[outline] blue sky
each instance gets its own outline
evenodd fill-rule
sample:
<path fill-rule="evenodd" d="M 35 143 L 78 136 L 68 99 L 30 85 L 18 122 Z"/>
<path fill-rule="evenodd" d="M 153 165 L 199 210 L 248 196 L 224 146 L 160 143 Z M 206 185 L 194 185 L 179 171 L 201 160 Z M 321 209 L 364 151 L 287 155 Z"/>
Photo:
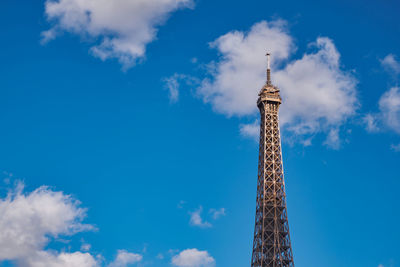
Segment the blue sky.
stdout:
<path fill-rule="evenodd" d="M 254 226 L 258 151 L 256 98 L 265 78 L 265 51 L 272 51 L 273 82 L 281 88 L 284 101 L 281 110 L 283 152 L 290 230 L 296 266 L 319 267 L 357 266 L 390 267 L 400 266 L 399 162 L 400 158 L 400 90 L 398 86 L 400 71 L 400 4 L 396 1 L 284 1 L 128 0 L 115 0 L 110 6 L 107 0 L 18 1 L 4 0 L 0 3 L 1 10 L 0 119 L 3 125 L 0 137 L 1 202 L 0 235 L 0 266 L 111 266 L 176 266 L 180 267 L 249 266 Z"/>

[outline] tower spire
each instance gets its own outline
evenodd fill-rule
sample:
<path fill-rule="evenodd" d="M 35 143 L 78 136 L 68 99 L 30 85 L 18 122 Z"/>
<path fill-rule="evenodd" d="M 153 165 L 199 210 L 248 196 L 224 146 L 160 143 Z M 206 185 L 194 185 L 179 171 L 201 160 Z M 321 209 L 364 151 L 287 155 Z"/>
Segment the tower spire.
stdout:
<path fill-rule="evenodd" d="M 269 52 L 266 54 L 267 58 L 267 85 L 271 85 L 272 84 L 271 79 L 270 61 L 270 54 Z"/>

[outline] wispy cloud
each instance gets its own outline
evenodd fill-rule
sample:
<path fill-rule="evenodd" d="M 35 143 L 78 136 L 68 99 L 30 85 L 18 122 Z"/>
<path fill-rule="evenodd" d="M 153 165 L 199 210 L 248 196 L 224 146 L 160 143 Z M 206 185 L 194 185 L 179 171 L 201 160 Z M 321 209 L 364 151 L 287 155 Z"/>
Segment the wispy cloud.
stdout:
<path fill-rule="evenodd" d="M 168 90 L 170 103 L 175 103 L 177 102 L 179 98 L 179 94 L 180 80 L 185 78 L 185 75 L 175 73 L 174 75 L 163 79 L 164 85 L 166 87 L 164 88 Z"/>
<path fill-rule="evenodd" d="M 213 219 L 216 220 L 220 218 L 221 217 L 225 216 L 226 214 L 225 208 L 221 208 L 219 209 L 210 209 L 209 213 L 211 214 Z"/>
<path fill-rule="evenodd" d="M 391 145 L 391 149 L 396 152 L 400 152 L 400 142 L 399 144 L 395 144 L 397 145 L 393 144 Z"/>
<path fill-rule="evenodd" d="M 394 75 L 396 75 L 400 74 L 400 62 L 397 60 L 396 59 L 395 55 L 391 54 L 389 54 L 384 58 L 380 60 L 380 61 L 383 67 L 390 73 Z"/>
<path fill-rule="evenodd" d="M 239 125 L 240 133 L 242 136 L 251 138 L 258 141 L 260 128 L 259 122 L 260 121 L 256 120 L 252 123 L 248 124 L 241 124 Z"/>
<path fill-rule="evenodd" d="M 369 132 L 378 132 L 379 130 L 378 123 L 378 119 L 376 115 L 377 114 L 369 114 L 371 113 L 367 114 L 362 118 L 363 122 L 365 125 L 365 129 Z"/>
<path fill-rule="evenodd" d="M 333 149 L 339 149 L 341 144 L 340 141 L 339 134 L 339 130 L 337 129 L 331 129 L 328 134 L 326 139 L 324 142 L 325 145 Z"/>
<path fill-rule="evenodd" d="M 164 78 L 162 80 L 164 84 L 164 90 L 165 88 L 168 92 L 168 96 L 171 104 L 178 102 L 180 94 L 180 89 L 182 84 L 188 86 L 197 86 L 199 83 L 199 79 L 193 76 L 177 73 L 176 73 L 172 75 L 172 76 Z"/>
<path fill-rule="evenodd" d="M 212 227 L 212 224 L 206 221 L 204 221 L 201 215 L 202 215 L 203 209 L 201 205 L 197 210 L 190 212 L 189 211 L 190 217 L 190 225 L 202 228 L 207 228 Z"/>
<path fill-rule="evenodd" d="M 177 208 L 180 209 L 182 209 L 186 203 L 186 201 L 182 200 L 177 204 Z"/>
<path fill-rule="evenodd" d="M 91 247 L 91 245 L 87 243 L 83 243 L 81 246 L 81 250 L 86 252 L 89 251 L 90 251 Z"/>

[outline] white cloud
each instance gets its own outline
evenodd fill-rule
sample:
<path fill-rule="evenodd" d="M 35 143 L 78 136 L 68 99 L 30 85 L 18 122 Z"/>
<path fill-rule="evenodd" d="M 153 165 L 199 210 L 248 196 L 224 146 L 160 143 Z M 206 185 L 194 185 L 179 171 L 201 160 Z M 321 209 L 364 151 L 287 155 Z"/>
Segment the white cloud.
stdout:
<path fill-rule="evenodd" d="M 350 116 L 354 115 L 358 105 L 358 101 L 356 95 L 356 80 L 347 72 L 340 69 L 340 55 L 331 39 L 327 38 L 318 38 L 316 43 L 310 44 L 318 50 L 314 53 L 304 54 L 301 59 L 290 62 L 283 70 L 277 71 L 274 75 L 278 84 L 282 90 L 283 103 L 284 105 L 281 110 L 280 118 L 282 125 L 297 134 L 304 134 L 315 133 L 320 131 L 329 132 L 343 124 Z"/>
<path fill-rule="evenodd" d="M 77 252 L 61 252 L 45 248 L 50 241 L 59 241 L 60 237 L 71 236 L 79 232 L 95 230 L 94 226 L 82 223 L 86 216 L 86 209 L 80 207 L 80 202 L 72 197 L 61 192 L 56 192 L 45 186 L 42 186 L 32 192 L 24 193 L 24 184 L 19 182 L 16 187 L 10 190 L 6 197 L 0 199 L 0 263 L 5 260 L 11 261 L 20 267 L 98 267 L 103 266 L 101 259 L 101 255 L 95 256 L 87 252 L 76 251 Z M 141 255 L 130 253 L 120 250 L 115 261 L 109 267 L 123 267 L 141 260 Z M 90 245 L 85 243 L 81 247 L 81 251 L 86 251 L 90 250 Z"/>
<path fill-rule="evenodd" d="M 384 59 L 380 60 L 381 63 L 383 67 L 391 73 L 395 75 L 396 75 L 400 74 L 400 65 L 399 60 L 398 62 L 393 54 L 388 54 Z"/>
<path fill-rule="evenodd" d="M 99 263 L 91 254 L 78 252 L 72 253 L 53 253 L 45 251 L 39 251 L 26 258 L 20 259 L 18 262 L 18 266 L 29 267 L 45 267 L 49 266 L 54 267 L 95 267 L 99 266 Z"/>
<path fill-rule="evenodd" d="M 209 70 L 211 77 L 203 80 L 202 85 L 198 88 L 198 92 L 205 102 L 210 103 L 215 111 L 230 116 L 235 115 L 239 116 L 253 114 L 257 109 L 256 105 L 257 95 L 264 83 L 265 70 L 266 64 L 264 55 L 268 49 L 274 56 L 273 66 L 278 66 L 275 63 L 288 58 L 290 51 L 294 49 L 292 39 L 286 32 L 284 21 L 276 21 L 268 23 L 264 21 L 254 25 L 249 32 L 232 31 L 220 37 L 210 44 L 211 48 L 216 48 L 221 55 L 220 61 L 209 64 Z"/>
<path fill-rule="evenodd" d="M 369 132 L 376 132 L 384 129 L 393 131 L 398 134 L 400 134 L 400 87 L 393 87 L 383 93 L 379 100 L 379 112 L 368 114 L 363 118 L 363 122 L 364 122 L 366 126 L 366 130 Z M 396 145 L 392 144 L 391 149 L 397 152 L 400 151 L 400 144 Z"/>
<path fill-rule="evenodd" d="M 53 23 L 53 27 L 46 31 L 42 32 L 42 41 L 47 42 L 57 37 L 57 35 L 64 31 L 79 35 L 85 38 L 90 37 L 96 44 L 92 47 L 91 52 L 96 56 L 103 60 L 115 58 L 126 68 L 133 66 L 137 61 L 145 56 L 146 50 L 146 45 L 155 40 L 156 38 L 158 27 L 166 21 L 170 14 L 179 9 L 193 7 L 194 3 L 192 0 L 115 0 L 111 1 L 107 0 L 46 0 L 45 7 L 45 13 L 49 21 Z"/>
<path fill-rule="evenodd" d="M 259 136 L 260 127 L 259 122 L 260 121 L 256 120 L 252 123 L 248 124 L 241 124 L 239 125 L 240 133 L 242 136 L 251 138 L 257 140 L 258 140 Z"/>
<path fill-rule="evenodd" d="M 129 252 L 125 250 L 118 250 L 118 252 L 116 258 L 113 262 L 108 265 L 108 267 L 125 267 L 136 263 L 141 261 L 143 257 L 142 256 L 142 255 Z"/>
<path fill-rule="evenodd" d="M 400 87 L 393 87 L 383 94 L 379 101 L 380 114 L 384 123 L 392 130 L 399 134 L 400 134 Z"/>
<path fill-rule="evenodd" d="M 201 216 L 201 214 L 203 210 L 203 209 L 200 205 L 199 209 L 196 210 L 192 212 L 189 212 L 190 216 L 190 225 L 195 226 L 202 228 L 208 228 L 213 226 L 208 222 L 203 220 Z"/>
<path fill-rule="evenodd" d="M 172 264 L 179 267 L 211 267 L 215 266 L 215 261 L 213 257 L 211 257 L 207 251 L 200 251 L 196 249 L 188 249 L 181 252 L 177 255 L 172 258 Z"/>
<path fill-rule="evenodd" d="M 266 60 L 263 56 L 267 50 L 272 53 L 272 74 L 273 82 L 281 88 L 281 94 L 283 98 L 283 105 L 280 115 L 281 125 L 287 132 L 300 136 L 324 132 L 333 136 L 334 131 L 339 128 L 350 116 L 354 115 L 358 105 L 356 94 L 356 80 L 351 74 L 340 67 L 340 55 L 331 39 L 322 37 L 318 38 L 315 43 L 309 44 L 313 52 L 304 54 L 301 59 L 289 61 L 290 55 L 296 50 L 292 38 L 286 30 L 285 22 L 279 21 L 257 23 L 247 32 L 234 31 L 226 34 L 211 43 L 211 47 L 217 49 L 221 56 L 219 61 L 209 63 L 209 77 L 204 79 L 198 89 L 198 93 L 206 103 L 210 103 L 215 111 L 230 116 L 257 115 L 256 101 L 259 92 L 265 81 Z M 254 128 L 243 128 L 242 133 L 255 132 Z"/>
<path fill-rule="evenodd" d="M 0 234 L 0 260 L 16 260 L 34 255 L 40 250 L 49 242 L 49 238 L 56 237 L 60 235 L 71 235 L 75 233 L 94 229 L 92 225 L 82 224 L 82 221 L 86 215 L 86 210 L 79 207 L 79 202 L 75 200 L 70 196 L 66 195 L 61 192 L 55 192 L 46 187 L 41 187 L 28 194 L 23 194 L 23 184 L 20 183 L 17 188 L 9 192 L 6 198 L 0 200 Z"/>
<path fill-rule="evenodd" d="M 221 217 L 226 215 L 225 208 L 219 208 L 221 209 L 216 210 L 218 209 L 210 209 L 210 211 L 209 211 L 211 214 L 213 219 L 216 220 L 220 218 Z"/>

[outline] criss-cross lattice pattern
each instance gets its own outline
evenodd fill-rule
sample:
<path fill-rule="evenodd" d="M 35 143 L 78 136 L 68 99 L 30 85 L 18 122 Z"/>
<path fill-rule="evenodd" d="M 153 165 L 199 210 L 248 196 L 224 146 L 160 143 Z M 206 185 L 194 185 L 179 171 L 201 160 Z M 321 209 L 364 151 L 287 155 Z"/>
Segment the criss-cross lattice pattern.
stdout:
<path fill-rule="evenodd" d="M 261 115 L 260 137 L 257 194 L 256 215 L 252 260 L 251 267 L 293 267 L 294 265 L 290 239 L 286 204 L 286 200 L 282 159 L 278 112 L 280 103 L 279 91 L 262 93 L 258 102 Z"/>

